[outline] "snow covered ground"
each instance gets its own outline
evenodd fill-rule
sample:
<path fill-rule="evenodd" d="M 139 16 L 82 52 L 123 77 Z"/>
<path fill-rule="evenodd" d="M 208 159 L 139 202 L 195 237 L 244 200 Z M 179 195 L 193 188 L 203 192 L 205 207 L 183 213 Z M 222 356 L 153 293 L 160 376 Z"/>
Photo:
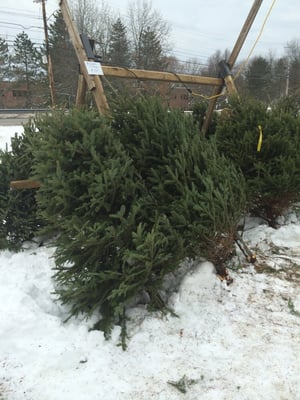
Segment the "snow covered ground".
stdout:
<path fill-rule="evenodd" d="M 118 346 L 120 329 L 115 327 L 110 341 L 106 341 L 101 332 L 88 330 L 96 320 L 72 319 L 64 323 L 68 310 L 55 301 L 52 276 L 54 267 L 53 248 L 35 246 L 28 244 L 22 253 L 0 252 L 0 400 L 7 400 L 203 400 L 300 400 L 300 215 L 292 211 L 281 222 L 280 228 L 276 230 L 253 220 L 248 221 L 243 238 L 257 256 L 257 264 L 248 264 L 239 250 L 234 260 L 234 268 L 229 272 L 234 282 L 228 286 L 216 276 L 212 265 L 208 261 L 184 265 L 181 270 L 186 273 L 178 289 L 171 297 L 169 303 L 179 317 L 146 312 L 145 306 L 138 306 L 130 310 L 128 326 L 129 339 L 126 353 Z M 5 134 L 0 126 L 0 139 Z"/>
<path fill-rule="evenodd" d="M 1 149 L 5 150 L 6 146 L 7 143 L 9 149 L 10 147 L 10 138 L 16 133 L 20 134 L 21 133 L 23 132 L 23 126 L 19 125 L 13 126 L 1 126 L 1 119 L 0 122 L 0 149 Z"/>

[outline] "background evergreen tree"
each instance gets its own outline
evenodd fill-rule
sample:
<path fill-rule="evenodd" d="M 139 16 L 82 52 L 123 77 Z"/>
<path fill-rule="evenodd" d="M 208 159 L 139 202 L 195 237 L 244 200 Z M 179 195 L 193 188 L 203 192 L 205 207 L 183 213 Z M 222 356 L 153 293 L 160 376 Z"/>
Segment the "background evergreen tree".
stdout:
<path fill-rule="evenodd" d="M 119 17 L 112 26 L 111 31 L 108 50 L 107 57 L 107 63 L 114 66 L 118 66 L 128 68 L 132 66 L 132 61 L 130 45 L 127 35 L 127 28 Z M 105 89 L 108 96 L 112 95 L 113 99 L 117 91 L 119 96 L 121 93 L 123 97 L 127 92 L 127 95 L 132 95 L 135 91 L 135 82 L 131 80 L 127 80 L 115 78 L 110 77 L 109 80 L 109 85 L 106 85 L 106 80 L 104 80 Z M 113 89 L 113 94 L 112 91 L 112 87 Z"/>
<path fill-rule="evenodd" d="M 146 47 L 148 52 L 150 46 L 146 44 L 146 40 L 150 42 L 149 38 L 145 38 L 145 35 L 148 31 L 151 32 L 152 38 L 151 43 L 157 42 L 161 48 L 161 55 L 165 57 L 169 49 L 169 35 L 170 29 L 169 25 L 156 10 L 153 9 L 151 1 L 145 0 L 142 2 L 138 0 L 129 3 L 128 10 L 128 19 L 127 21 L 128 33 L 132 47 L 133 60 L 136 68 L 143 68 L 147 55 L 144 51 Z M 157 67 L 162 67 L 159 63 Z"/>
<path fill-rule="evenodd" d="M 129 42 L 127 38 L 126 28 L 119 17 L 112 26 L 109 45 L 108 56 L 107 60 L 111 65 L 125 67 L 130 67 L 131 63 L 131 59 Z"/>
<path fill-rule="evenodd" d="M 12 65 L 14 72 L 14 77 L 18 83 L 24 83 L 26 87 L 27 102 L 26 107 L 33 107 L 33 95 L 36 86 L 45 79 L 45 72 L 42 66 L 42 52 L 35 47 L 34 44 L 26 33 L 22 32 L 23 33 L 18 34 L 14 42 L 14 53 L 12 59 Z"/>
<path fill-rule="evenodd" d="M 7 79 L 9 70 L 9 57 L 8 44 L 5 39 L 0 38 L 0 81 L 3 81 Z"/>
<path fill-rule="evenodd" d="M 6 81 L 9 77 L 10 73 L 9 56 L 8 45 L 6 41 L 4 39 L 0 38 L 0 80 L 1 82 Z M 5 94 L 5 88 L 1 89 L 0 103 L 0 107 L 4 109 L 3 98 L 4 98 L 3 94 Z"/>
<path fill-rule="evenodd" d="M 271 100 L 270 91 L 272 80 L 272 71 L 271 66 L 269 62 L 266 58 L 259 56 L 250 61 L 249 65 L 245 74 L 247 84 L 248 94 L 253 98 L 263 101 L 267 102 Z"/>
<path fill-rule="evenodd" d="M 165 58 L 163 53 L 161 44 L 157 34 L 148 27 L 147 29 L 142 32 L 140 46 L 140 50 L 136 56 L 135 60 L 138 68 L 146 69 L 151 70 L 162 70 L 166 68 Z"/>
<path fill-rule="evenodd" d="M 52 61 L 56 95 L 58 104 L 69 107 L 74 104 L 76 96 L 78 79 L 79 67 L 76 54 L 70 39 L 61 11 L 59 11 L 54 14 L 54 22 L 49 27 L 49 44 L 51 57 Z"/>

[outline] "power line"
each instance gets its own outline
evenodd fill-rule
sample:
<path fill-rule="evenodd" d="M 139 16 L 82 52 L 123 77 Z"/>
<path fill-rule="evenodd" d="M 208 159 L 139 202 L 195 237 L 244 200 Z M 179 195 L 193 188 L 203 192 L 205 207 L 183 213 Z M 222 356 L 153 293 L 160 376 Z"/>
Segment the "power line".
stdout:
<path fill-rule="evenodd" d="M 33 13 L 28 13 L 17 11 L 7 11 L 2 9 L 1 12 L 2 16 L 4 14 L 11 16 L 15 16 L 29 18 L 39 20 L 41 20 L 41 17 L 35 15 L 37 14 Z"/>
<path fill-rule="evenodd" d="M 6 21 L 0 20 L 0 24 L 6 25 L 7 26 L 11 26 L 13 28 L 16 26 L 20 27 L 24 30 L 40 29 L 44 29 L 42 27 L 38 26 L 31 25 L 29 26 L 25 26 L 21 24 L 17 23 L 10 22 Z"/>

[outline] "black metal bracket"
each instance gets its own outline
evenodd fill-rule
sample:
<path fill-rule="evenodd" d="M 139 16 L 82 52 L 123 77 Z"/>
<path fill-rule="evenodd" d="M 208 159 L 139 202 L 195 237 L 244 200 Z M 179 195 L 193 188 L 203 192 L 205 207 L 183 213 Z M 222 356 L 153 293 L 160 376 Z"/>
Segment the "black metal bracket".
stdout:
<path fill-rule="evenodd" d="M 233 74 L 232 73 L 231 70 L 228 64 L 225 60 L 221 60 L 218 65 L 219 67 L 219 73 L 221 78 L 224 79 L 228 76 Z"/>
<path fill-rule="evenodd" d="M 96 62 L 100 62 L 102 61 L 101 56 L 95 54 L 94 51 L 95 44 L 95 40 L 89 38 L 88 36 L 84 34 L 80 34 L 80 37 L 84 48 L 88 59 L 90 60 L 94 60 Z"/>

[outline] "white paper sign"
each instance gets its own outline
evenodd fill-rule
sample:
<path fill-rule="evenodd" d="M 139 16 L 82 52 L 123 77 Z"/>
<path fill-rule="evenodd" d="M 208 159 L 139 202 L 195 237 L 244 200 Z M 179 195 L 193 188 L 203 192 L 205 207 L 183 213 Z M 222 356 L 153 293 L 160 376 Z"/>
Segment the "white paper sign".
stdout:
<path fill-rule="evenodd" d="M 99 62 L 87 61 L 85 61 L 85 65 L 87 69 L 89 75 L 104 75 L 103 72 L 101 65 Z"/>

